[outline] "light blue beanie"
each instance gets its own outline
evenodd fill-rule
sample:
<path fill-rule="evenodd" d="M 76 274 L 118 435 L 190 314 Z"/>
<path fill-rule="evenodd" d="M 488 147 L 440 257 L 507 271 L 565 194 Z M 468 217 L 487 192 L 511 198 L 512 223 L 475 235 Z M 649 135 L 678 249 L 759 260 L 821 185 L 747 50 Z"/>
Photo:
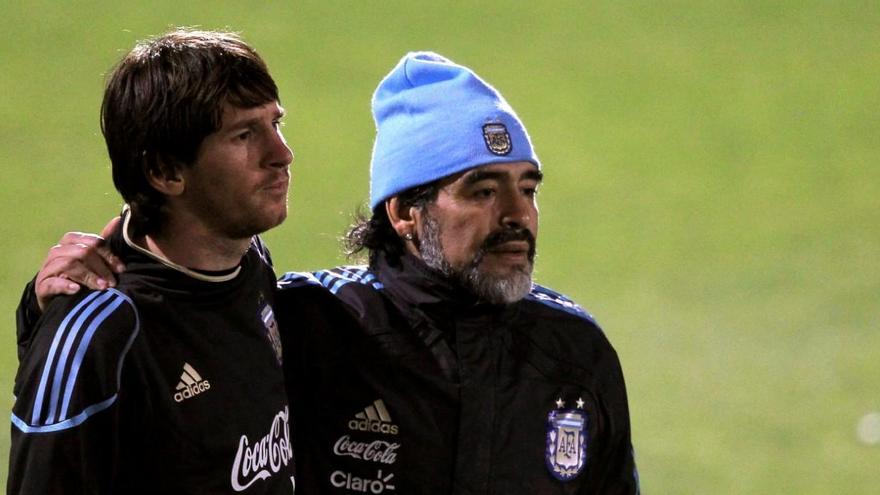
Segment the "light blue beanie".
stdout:
<path fill-rule="evenodd" d="M 525 161 L 540 165 L 525 128 L 511 107 L 498 92 L 469 69 L 432 52 L 412 52 L 404 56 L 392 71 L 382 80 L 373 96 L 372 107 L 377 133 L 372 154 L 370 208 L 374 209 L 387 199 L 403 191 L 482 165 L 497 163 Z"/>

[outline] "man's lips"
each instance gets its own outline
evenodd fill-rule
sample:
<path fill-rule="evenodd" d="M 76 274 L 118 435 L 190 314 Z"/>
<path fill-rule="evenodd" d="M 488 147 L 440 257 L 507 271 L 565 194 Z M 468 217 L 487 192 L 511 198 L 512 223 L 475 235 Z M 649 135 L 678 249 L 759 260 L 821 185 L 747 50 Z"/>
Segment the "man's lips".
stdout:
<path fill-rule="evenodd" d="M 492 248 L 486 251 L 486 256 L 504 263 L 512 263 L 519 264 L 529 262 L 530 258 L 530 247 L 528 242 L 521 241 L 515 242 L 507 242 L 501 245 Z"/>
<path fill-rule="evenodd" d="M 290 181 L 289 176 L 281 179 L 271 182 L 264 186 L 263 189 L 272 192 L 278 192 L 287 191 Z"/>
<path fill-rule="evenodd" d="M 476 259 L 477 260 L 487 256 L 503 263 L 521 264 L 525 262 L 531 264 L 535 253 L 535 245 L 534 238 L 530 231 L 523 229 L 506 229 L 491 234 L 484 242 Z"/>
<path fill-rule="evenodd" d="M 528 254 L 531 245 L 526 241 L 510 241 L 493 247 L 488 250 L 489 253 L 498 254 Z"/>

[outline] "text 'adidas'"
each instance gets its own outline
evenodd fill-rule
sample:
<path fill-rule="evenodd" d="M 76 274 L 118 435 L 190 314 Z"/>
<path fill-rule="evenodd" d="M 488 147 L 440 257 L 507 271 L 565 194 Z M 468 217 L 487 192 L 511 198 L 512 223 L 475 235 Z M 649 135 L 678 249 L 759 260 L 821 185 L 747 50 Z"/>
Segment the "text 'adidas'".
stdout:
<path fill-rule="evenodd" d="M 398 435 L 398 425 L 394 425 L 382 399 L 378 399 L 365 408 L 363 412 L 358 412 L 353 419 L 348 422 L 348 428 L 352 430 L 359 431 Z"/>
<path fill-rule="evenodd" d="M 184 363 L 180 381 L 176 387 L 177 392 L 173 396 L 174 400 L 178 403 L 195 396 L 210 389 L 210 385 L 209 381 L 202 378 L 199 373 L 194 370 L 188 363 Z"/>

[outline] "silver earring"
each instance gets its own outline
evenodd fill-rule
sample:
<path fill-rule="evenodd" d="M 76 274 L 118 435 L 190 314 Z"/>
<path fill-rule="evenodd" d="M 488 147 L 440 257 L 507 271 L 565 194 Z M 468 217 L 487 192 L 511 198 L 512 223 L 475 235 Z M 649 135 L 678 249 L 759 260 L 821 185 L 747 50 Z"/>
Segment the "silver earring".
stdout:
<path fill-rule="evenodd" d="M 414 238 L 413 237 L 412 233 L 407 233 L 403 236 L 405 240 L 410 241 Z"/>

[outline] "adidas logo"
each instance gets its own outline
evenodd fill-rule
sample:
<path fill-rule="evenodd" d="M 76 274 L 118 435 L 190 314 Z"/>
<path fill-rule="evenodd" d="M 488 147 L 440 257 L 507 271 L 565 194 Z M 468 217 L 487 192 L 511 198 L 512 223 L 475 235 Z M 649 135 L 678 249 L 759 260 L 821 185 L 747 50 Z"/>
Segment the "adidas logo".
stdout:
<path fill-rule="evenodd" d="M 348 428 L 352 430 L 398 435 L 398 426 L 393 424 L 389 413 L 381 399 L 377 399 L 370 405 L 365 408 L 363 412 L 358 412 L 353 419 L 348 422 Z"/>
<path fill-rule="evenodd" d="M 208 380 L 204 380 L 200 375 L 190 364 L 184 363 L 180 381 L 176 387 L 177 392 L 173 396 L 175 401 L 179 403 L 186 399 L 193 397 L 210 389 L 210 384 Z"/>

